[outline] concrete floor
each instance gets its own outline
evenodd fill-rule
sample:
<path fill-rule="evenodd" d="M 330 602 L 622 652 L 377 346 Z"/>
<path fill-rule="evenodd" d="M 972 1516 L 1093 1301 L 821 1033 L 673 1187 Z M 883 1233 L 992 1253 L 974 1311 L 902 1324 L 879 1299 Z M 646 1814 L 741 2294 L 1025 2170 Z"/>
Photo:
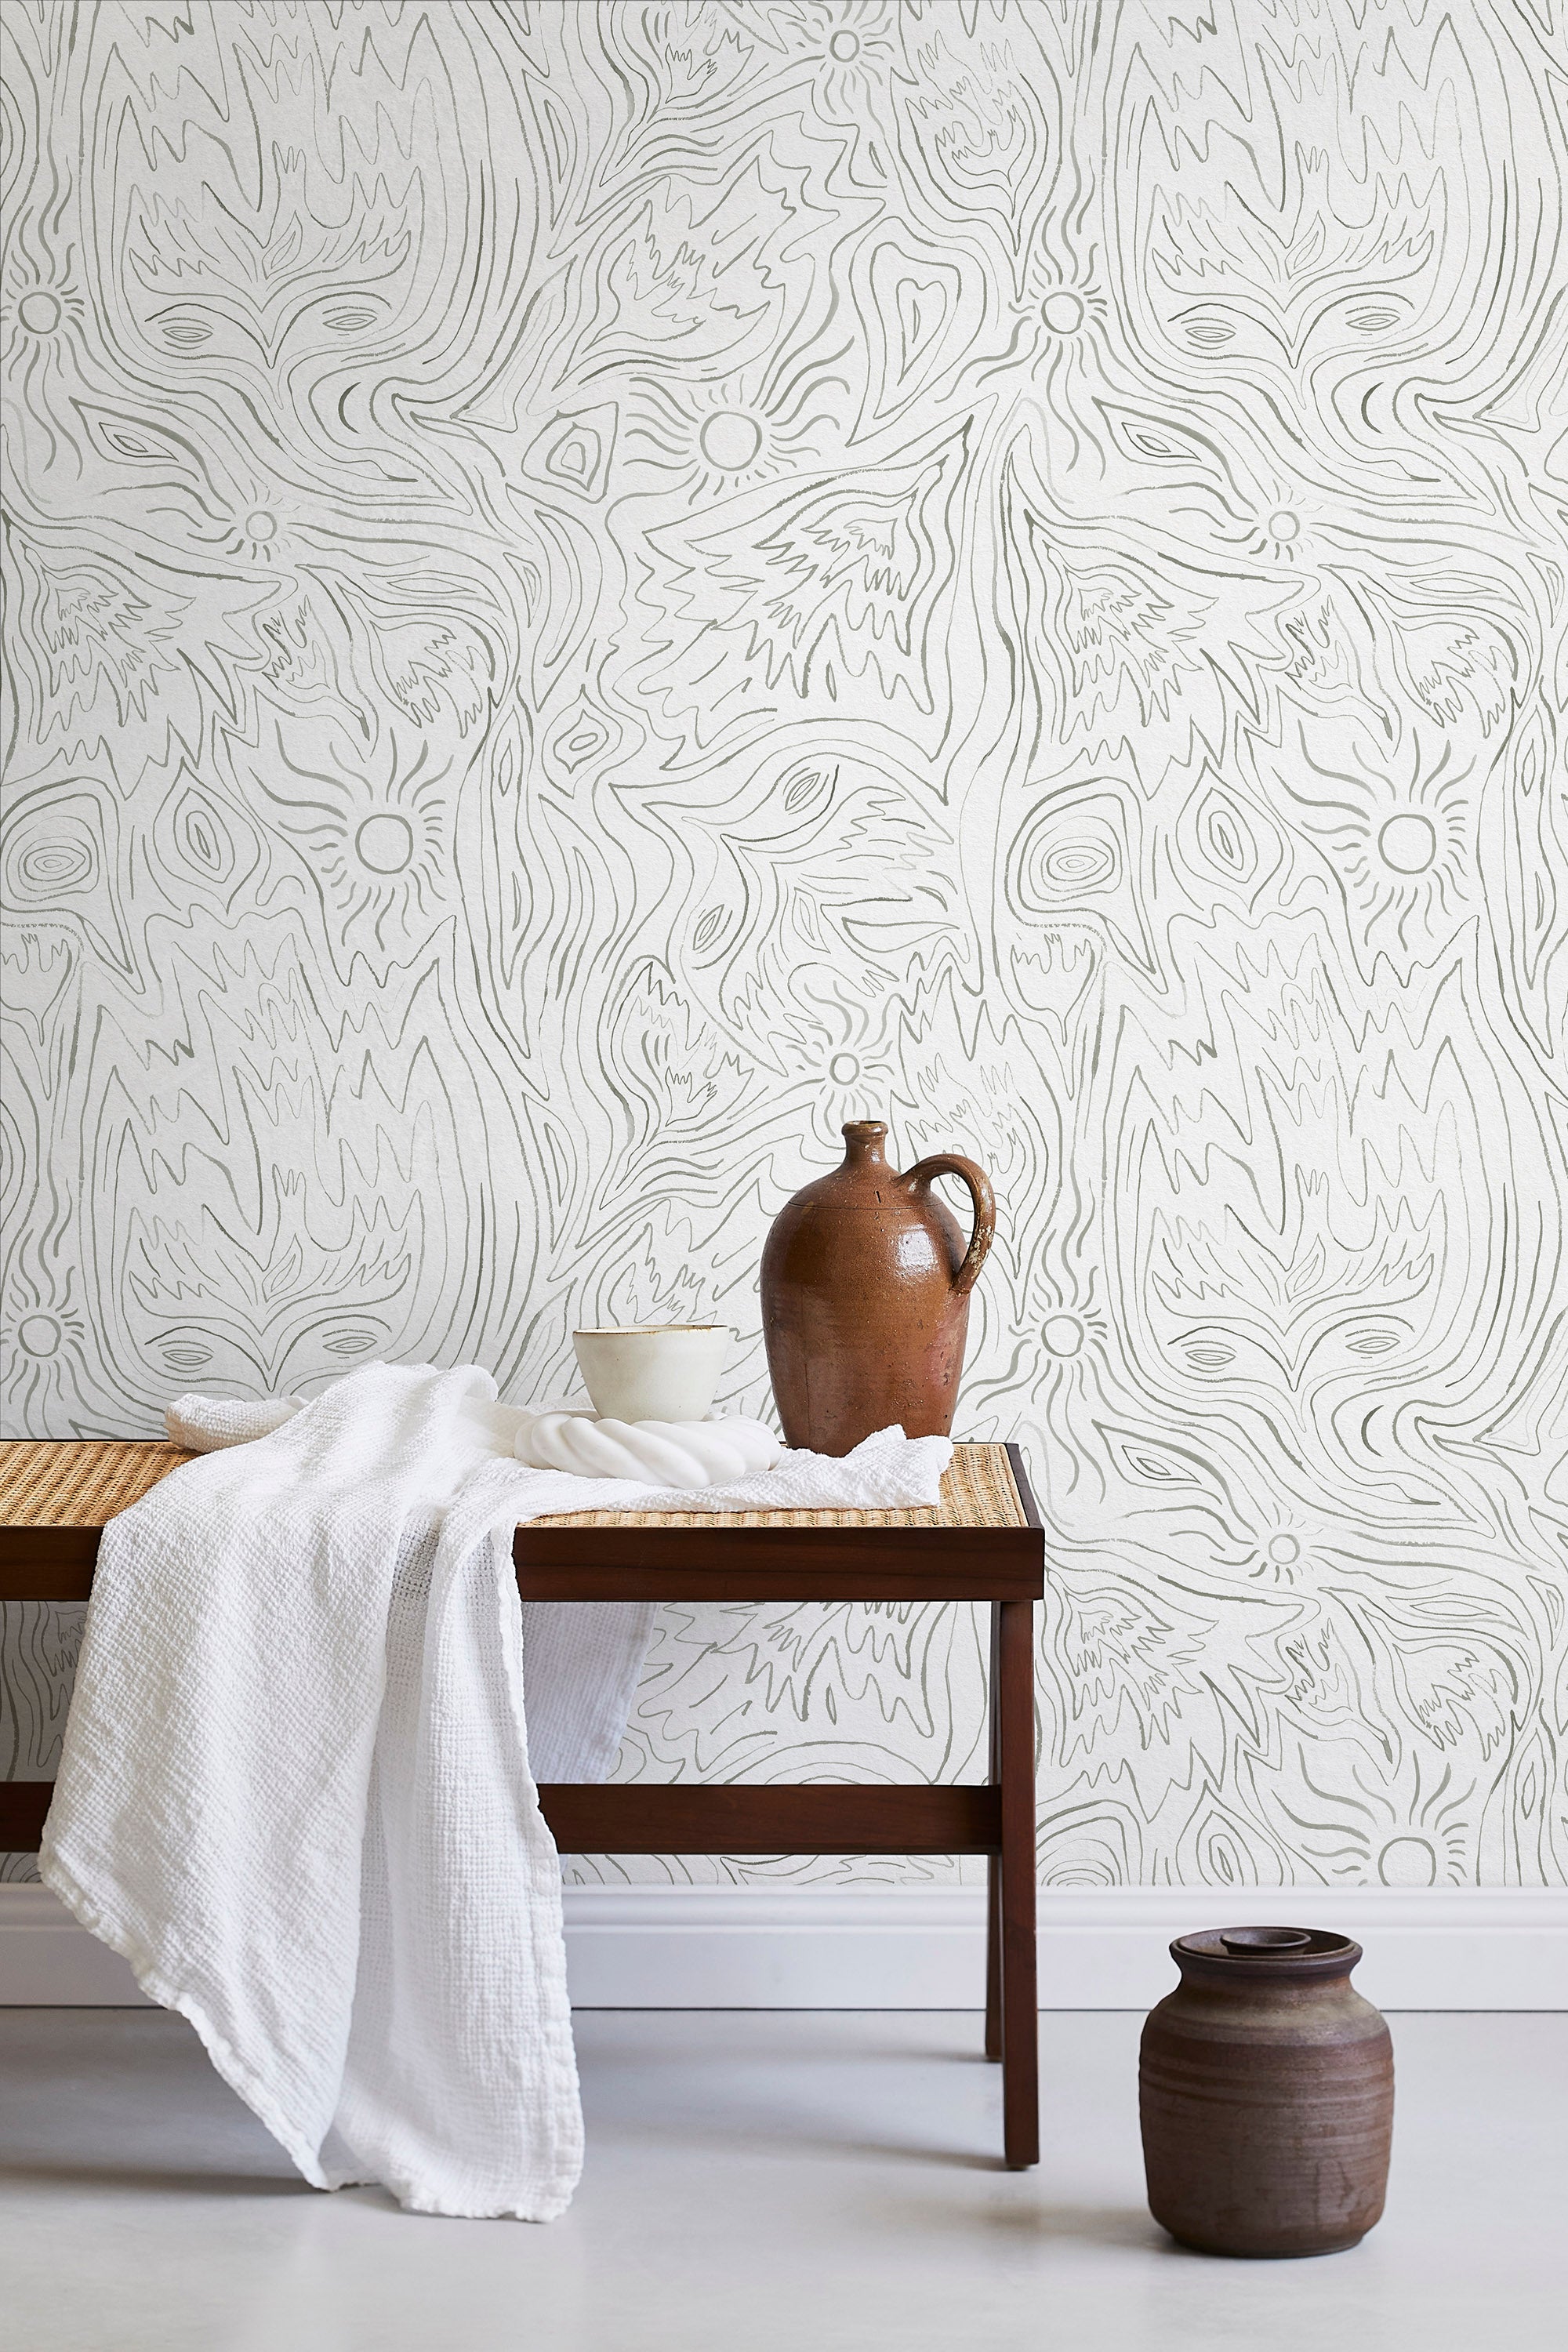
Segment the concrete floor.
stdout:
<path fill-rule="evenodd" d="M 11 2352 L 1000 2352 L 1059 2347 L 1076 2352 L 1563 2352 L 1568 2344 L 1568 2015 L 1408 2015 L 1393 2020 L 1399 2076 L 1394 2173 L 1386 2219 L 1358 2251 L 1313 2262 L 1231 2264 L 1184 2253 L 1163 2237 L 1144 2211 L 1135 2114 L 1136 2015 L 1102 2012 L 1045 2015 L 1046 2161 L 1026 2176 L 998 2169 L 998 2075 L 976 2056 L 979 2019 L 948 2013 L 580 2013 L 577 2023 L 589 2135 L 589 2166 L 572 2212 L 550 2227 L 406 2217 L 373 2190 L 326 2197 L 300 2184 L 263 2129 L 217 2080 L 183 2022 L 155 2011 L 0 2010 L 0 2324 Z"/>

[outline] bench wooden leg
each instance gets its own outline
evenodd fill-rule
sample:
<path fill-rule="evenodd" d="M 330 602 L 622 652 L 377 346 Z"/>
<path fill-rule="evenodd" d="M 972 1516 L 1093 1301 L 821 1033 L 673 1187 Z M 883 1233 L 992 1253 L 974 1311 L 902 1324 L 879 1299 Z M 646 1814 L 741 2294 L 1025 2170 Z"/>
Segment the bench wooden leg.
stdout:
<path fill-rule="evenodd" d="M 989 2062 L 1002 2059 L 1002 2015 L 1001 1885 L 999 1857 L 994 1853 L 987 1860 L 984 2055 Z M 1000 1783 L 999 1706 L 1000 1606 L 994 1602 L 991 1609 L 991 1628 L 987 1703 L 988 1725 L 988 1780 L 994 1787 Z"/>
<path fill-rule="evenodd" d="M 992 1702 L 995 1722 L 1001 1800 L 1001 1852 L 992 1865 L 998 1879 L 1005 2163 L 1011 2169 L 1026 2168 L 1039 2161 L 1033 1606 L 1028 1601 L 994 1602 L 996 1667 Z"/>
<path fill-rule="evenodd" d="M 994 2063 L 1002 2059 L 1002 1969 L 1000 1906 L 1000 1864 L 994 1854 L 987 1861 L 986 1962 L 984 2033 L 984 2056 Z"/>

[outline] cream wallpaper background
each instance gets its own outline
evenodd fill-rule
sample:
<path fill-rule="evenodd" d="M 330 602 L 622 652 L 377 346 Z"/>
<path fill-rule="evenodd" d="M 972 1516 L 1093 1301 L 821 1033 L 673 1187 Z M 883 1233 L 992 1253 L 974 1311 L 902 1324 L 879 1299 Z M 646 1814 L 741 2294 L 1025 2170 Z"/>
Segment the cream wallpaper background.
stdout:
<path fill-rule="evenodd" d="M 1565 806 L 1565 41 L 1553 0 L 677 0 L 576 7 L 550 0 L 8 0 L 5 45 L 5 1429 L 145 1434 L 174 1390 L 308 1388 L 371 1357 L 483 1361 L 517 1400 L 563 1385 L 574 1321 L 716 1315 L 741 1333 L 730 1398 L 764 1402 L 754 1271 L 766 1222 L 857 1115 L 889 1115 L 903 1159 L 951 1144 L 994 1171 L 1004 1226 L 982 1284 L 959 1433 L 1025 1440 L 1051 1528 L 1041 1654 L 1040 1872 L 1051 1883 L 1553 1883 L 1568 1876 L 1568 810 Z M 979 1777 L 982 1674 L 968 1611 L 670 1608 L 647 1664 L 621 1775 Z M 10 1611 L 0 1769 L 47 1771 L 68 1688 L 74 1612 Z M 715 1863 L 732 1877 L 943 1877 L 943 1863 Z"/>

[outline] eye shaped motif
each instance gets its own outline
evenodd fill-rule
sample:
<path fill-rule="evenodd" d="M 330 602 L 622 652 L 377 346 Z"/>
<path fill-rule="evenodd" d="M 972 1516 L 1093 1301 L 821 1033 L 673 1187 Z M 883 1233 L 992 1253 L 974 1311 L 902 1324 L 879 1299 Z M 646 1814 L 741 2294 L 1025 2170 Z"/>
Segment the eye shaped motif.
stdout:
<path fill-rule="evenodd" d="M 1351 1351 L 1364 1356 L 1379 1356 L 1391 1351 L 1399 1345 L 1400 1333 L 1385 1328 L 1373 1328 L 1346 1339 L 1346 1345 Z"/>
<path fill-rule="evenodd" d="M 346 335 L 364 331 L 376 323 L 379 314 L 378 309 L 364 302 L 341 304 L 323 313 L 323 323 L 335 333 Z"/>
<path fill-rule="evenodd" d="M 101 438 L 106 446 L 116 455 L 136 459 L 155 460 L 167 459 L 175 454 L 172 444 L 151 429 L 143 430 L 115 421 L 101 425 Z"/>
<path fill-rule="evenodd" d="M 1222 1371 L 1236 1360 L 1236 1350 L 1222 1341 L 1211 1340 L 1190 1344 L 1184 1350 L 1186 1362 L 1194 1370 L 1211 1373 Z"/>
<path fill-rule="evenodd" d="M 1192 444 L 1178 439 L 1173 436 L 1160 433 L 1146 425 L 1140 425 L 1127 427 L 1125 438 L 1141 454 L 1156 459 L 1172 460 L 1191 460 L 1196 453 Z"/>
<path fill-rule="evenodd" d="M 164 341 L 178 350 L 197 350 L 211 340 L 213 330 L 211 322 L 197 312 L 183 311 L 165 317 L 160 323 Z"/>
<path fill-rule="evenodd" d="M 1188 340 L 1201 349 L 1220 349 L 1235 339 L 1236 328 L 1232 322 L 1217 313 L 1206 312 L 1187 318 L 1184 323 Z"/>
<path fill-rule="evenodd" d="M 366 1352 L 378 1343 L 378 1334 L 350 1328 L 340 1331 L 323 1342 L 326 1351 L 342 1356 L 357 1356 Z"/>
<path fill-rule="evenodd" d="M 1388 303 L 1369 303 L 1347 313 L 1347 323 L 1358 332 L 1369 335 L 1384 331 L 1399 324 L 1402 313 L 1398 309 Z"/>

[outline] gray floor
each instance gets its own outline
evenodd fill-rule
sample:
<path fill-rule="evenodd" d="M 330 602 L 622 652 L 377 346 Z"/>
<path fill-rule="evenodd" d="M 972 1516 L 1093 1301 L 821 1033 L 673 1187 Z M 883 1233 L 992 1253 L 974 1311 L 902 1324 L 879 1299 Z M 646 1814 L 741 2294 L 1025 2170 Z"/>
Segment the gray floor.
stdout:
<path fill-rule="evenodd" d="M 217 2080 L 184 2024 L 157 2011 L 10 2010 L 0 2011 L 0 2318 L 11 2352 L 901 2352 L 1072 2347 L 1074 2352 L 1564 2352 L 1568 2329 L 1568 2016 L 1406 2016 L 1394 2021 L 1400 2082 L 1395 2168 L 1388 2215 L 1360 2250 L 1310 2263 L 1226 2264 L 1184 2253 L 1163 2239 L 1143 2210 L 1135 2115 L 1136 2016 L 1060 2012 L 1041 2019 L 1047 2098 L 1045 2162 L 1028 2176 L 998 2169 L 998 2074 L 976 2057 L 978 2019 L 952 2014 L 586 2013 L 577 2020 L 591 2151 L 574 2210 L 549 2228 L 406 2217 L 369 2190 L 324 2197 L 299 2184 L 268 2137 Z"/>

